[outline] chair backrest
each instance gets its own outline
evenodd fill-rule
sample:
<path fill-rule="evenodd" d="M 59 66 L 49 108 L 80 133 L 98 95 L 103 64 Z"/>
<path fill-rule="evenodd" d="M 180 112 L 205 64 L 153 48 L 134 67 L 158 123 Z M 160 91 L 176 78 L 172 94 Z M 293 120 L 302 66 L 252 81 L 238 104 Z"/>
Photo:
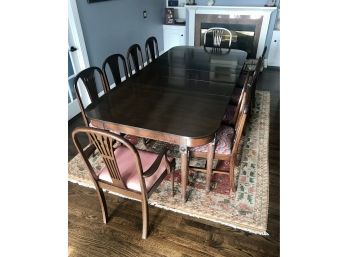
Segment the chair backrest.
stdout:
<path fill-rule="evenodd" d="M 264 66 L 264 62 L 265 56 L 267 50 L 267 46 L 265 46 L 263 52 L 261 56 L 261 62 L 259 68 L 260 71 L 262 71 Z"/>
<path fill-rule="evenodd" d="M 257 62 L 256 67 L 249 79 L 248 86 L 250 89 L 250 97 L 251 99 L 249 108 L 252 109 L 252 105 L 253 107 L 255 104 L 255 98 L 257 82 L 260 73 L 262 62 L 262 57 L 259 57 Z"/>
<path fill-rule="evenodd" d="M 249 86 L 251 78 L 251 71 L 248 71 L 245 78 L 242 90 L 235 110 L 233 119 L 232 124 L 236 124 L 237 122 L 238 115 L 239 113 L 240 108 L 241 110 L 243 98 L 245 97 L 245 94 L 244 94 Z"/>
<path fill-rule="evenodd" d="M 210 46 L 220 48 L 224 47 L 225 48 L 230 48 L 231 46 L 232 39 L 232 35 L 231 31 L 225 28 L 215 27 L 208 29 L 204 35 L 204 46 Z M 228 45 L 226 46 L 223 45 L 222 42 L 227 40 L 228 41 Z M 207 38 L 208 36 L 208 40 Z"/>
<path fill-rule="evenodd" d="M 262 68 L 263 62 L 263 61 L 262 57 L 259 57 L 256 66 L 253 76 L 254 76 L 254 83 L 258 82 L 257 81 Z"/>
<path fill-rule="evenodd" d="M 132 153 L 133 159 L 127 161 L 134 161 L 136 165 L 137 173 L 139 175 L 140 187 L 142 192 L 145 192 L 145 182 L 143 176 L 142 178 L 143 170 L 139 154 L 137 150 L 132 143 L 123 137 L 102 129 L 87 127 L 79 127 L 74 130 L 72 134 L 73 140 L 75 145 L 82 157 L 87 166 L 91 176 L 95 184 L 102 180 L 99 179 L 88 158 L 83 149 L 79 140 L 79 134 L 85 134 L 89 137 L 96 148 L 100 153 L 111 178 L 113 186 L 126 190 L 133 191 L 128 189 L 123 178 L 118 165 L 114 152 L 116 148 L 120 146 L 125 147 Z"/>
<path fill-rule="evenodd" d="M 246 124 L 246 120 L 250 110 L 250 88 L 248 87 L 244 93 L 243 99 L 242 102 L 241 107 L 238 112 L 238 118 L 234 128 L 235 130 L 235 134 L 233 138 L 232 147 L 232 158 L 236 159 L 238 151 L 238 149 L 242 135 L 244 129 Z"/>
<path fill-rule="evenodd" d="M 133 59 L 132 60 L 134 67 L 135 74 L 139 72 L 142 67 L 143 69 L 144 65 L 143 57 L 142 53 L 141 48 L 138 44 L 133 44 L 133 45 L 129 47 L 127 54 L 127 60 L 130 77 L 131 76 L 134 74 L 132 72 L 133 70 L 130 59 Z M 139 56 L 140 54 L 141 59 L 140 61 Z"/>
<path fill-rule="evenodd" d="M 99 97 L 98 94 L 97 87 L 96 74 L 98 74 L 99 80 L 101 83 L 105 94 L 107 92 L 111 89 L 110 88 L 103 73 L 101 69 L 97 67 L 90 67 L 80 72 L 75 76 L 74 81 L 74 86 L 76 93 L 79 105 L 81 110 L 82 116 L 85 122 L 86 126 L 90 126 L 84 110 L 85 109 L 82 101 L 81 94 L 79 86 L 79 84 L 83 86 L 87 92 L 90 100 L 92 104 Z M 79 83 L 79 81 L 81 81 L 84 83 Z"/>
<path fill-rule="evenodd" d="M 153 35 L 146 40 L 145 46 L 145 50 L 147 61 L 148 64 L 153 61 L 159 57 L 159 53 L 157 40 Z"/>
<path fill-rule="evenodd" d="M 112 83 L 112 80 L 106 75 L 108 74 L 107 70 L 109 69 L 111 72 L 112 77 L 115 84 L 117 85 L 121 83 L 121 71 L 119 63 L 119 61 L 121 61 L 123 66 L 123 73 L 126 78 L 126 80 L 129 76 L 128 70 L 124 56 L 120 54 L 115 54 L 108 56 L 103 63 L 102 68 L 106 79 L 109 86 L 110 87 Z"/>

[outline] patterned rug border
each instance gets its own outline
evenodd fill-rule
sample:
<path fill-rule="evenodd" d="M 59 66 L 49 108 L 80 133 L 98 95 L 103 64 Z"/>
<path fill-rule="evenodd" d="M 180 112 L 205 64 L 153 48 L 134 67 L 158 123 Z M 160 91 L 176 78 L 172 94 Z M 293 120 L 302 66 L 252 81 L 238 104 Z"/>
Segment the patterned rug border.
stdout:
<path fill-rule="evenodd" d="M 243 230 L 248 232 L 260 235 L 269 235 L 267 232 L 268 215 L 269 201 L 269 160 L 268 156 L 269 146 L 269 119 L 270 97 L 270 91 L 256 91 L 262 93 L 263 99 L 265 105 L 263 110 L 267 118 L 263 122 L 265 133 L 265 137 L 260 139 L 265 141 L 258 144 L 264 146 L 259 149 L 258 155 L 259 159 L 259 164 L 260 170 L 267 169 L 266 175 L 261 177 L 264 183 L 268 185 L 259 192 L 260 198 L 257 197 L 256 199 L 261 199 L 261 218 L 265 223 L 265 228 L 252 227 L 246 224 L 236 221 L 232 223 L 230 222 L 228 223 L 218 219 L 217 217 L 209 218 L 209 217 L 198 214 L 191 213 L 184 210 L 174 208 L 167 206 L 155 201 L 151 201 L 151 197 L 149 200 L 149 204 L 156 207 L 189 216 L 204 220 L 210 221 L 214 223 L 218 223 L 223 225 L 237 229 Z M 81 186 L 95 189 L 94 185 L 87 183 L 68 177 L 68 181 L 79 184 Z M 127 198 L 127 197 L 117 194 L 117 193 L 105 190 L 109 193 L 116 195 L 123 198 Z M 204 190 L 196 189 L 195 190 L 204 192 Z M 76 155 L 69 163 L 77 157 Z M 257 172 L 260 177 L 259 172 Z M 128 198 L 133 200 L 132 198 Z"/>
<path fill-rule="evenodd" d="M 264 139 L 265 142 L 263 144 L 264 146 L 259 153 L 259 157 L 261 155 L 260 152 L 262 152 L 263 160 L 261 165 L 261 169 L 267 169 L 267 176 L 263 177 L 264 182 L 268 185 L 263 193 L 264 197 L 261 198 L 263 202 L 262 201 L 262 205 L 267 205 L 262 209 L 266 211 L 265 212 L 263 218 L 265 221 L 266 225 L 264 231 L 259 234 L 264 235 L 270 235 L 266 232 L 267 230 L 268 221 L 269 201 L 269 138 L 270 116 L 270 105 L 271 99 L 270 92 L 268 91 L 258 91 L 256 92 L 261 92 L 265 95 L 264 96 L 266 99 L 265 103 L 266 107 L 264 111 L 267 112 L 265 123 L 266 132 L 265 133 L 266 137 Z"/>
<path fill-rule="evenodd" d="M 156 207 L 185 215 L 192 217 L 198 218 L 203 220 L 207 220 L 213 222 L 213 223 L 217 223 L 230 227 L 237 229 L 239 229 L 255 234 L 264 235 L 268 236 L 269 235 L 266 231 L 262 230 L 257 230 L 253 228 L 249 228 L 244 225 L 236 225 L 218 220 L 205 217 L 199 215 L 195 215 L 191 213 L 183 211 L 162 205 L 158 203 L 149 201 L 149 205 Z M 78 184 L 78 185 L 93 189 L 95 190 L 94 186 L 83 182 L 68 178 L 68 181 L 74 183 Z M 122 198 L 138 201 L 139 203 L 139 200 L 131 198 L 125 196 L 112 191 L 104 190 L 103 188 L 103 191 L 118 196 Z M 200 189 L 195 189 L 198 190 Z"/>

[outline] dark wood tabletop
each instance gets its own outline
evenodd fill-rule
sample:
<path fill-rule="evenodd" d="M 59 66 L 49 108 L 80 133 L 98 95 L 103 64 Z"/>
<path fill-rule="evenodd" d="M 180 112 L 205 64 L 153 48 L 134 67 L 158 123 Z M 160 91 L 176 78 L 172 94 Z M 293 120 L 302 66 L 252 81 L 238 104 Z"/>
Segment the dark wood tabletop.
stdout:
<path fill-rule="evenodd" d="M 202 48 L 185 46 L 173 47 L 138 73 L 114 88 L 86 108 L 86 115 L 94 126 L 106 129 L 180 145 L 182 161 L 187 161 L 187 147 L 202 145 L 212 141 L 215 133 L 219 127 L 233 90 L 247 55 L 244 51 L 232 49 L 228 54 L 213 54 L 206 51 Z M 187 168 L 185 163 L 182 167 L 182 180 L 184 185 Z"/>

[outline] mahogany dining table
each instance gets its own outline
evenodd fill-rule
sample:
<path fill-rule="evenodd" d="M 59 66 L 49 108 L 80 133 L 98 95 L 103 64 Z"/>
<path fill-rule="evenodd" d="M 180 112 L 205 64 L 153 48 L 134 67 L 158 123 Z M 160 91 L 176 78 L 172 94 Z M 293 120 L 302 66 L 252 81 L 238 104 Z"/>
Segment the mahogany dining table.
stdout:
<path fill-rule="evenodd" d="M 247 56 L 245 51 L 233 49 L 223 53 L 210 51 L 201 47 L 179 46 L 170 49 L 141 70 L 106 93 L 86 108 L 86 115 L 93 126 L 108 130 L 118 131 L 122 133 L 179 145 L 181 162 L 181 190 L 182 200 L 186 202 L 186 193 L 188 170 L 188 160 L 189 148 L 206 144 L 212 142 L 219 127 Z"/>

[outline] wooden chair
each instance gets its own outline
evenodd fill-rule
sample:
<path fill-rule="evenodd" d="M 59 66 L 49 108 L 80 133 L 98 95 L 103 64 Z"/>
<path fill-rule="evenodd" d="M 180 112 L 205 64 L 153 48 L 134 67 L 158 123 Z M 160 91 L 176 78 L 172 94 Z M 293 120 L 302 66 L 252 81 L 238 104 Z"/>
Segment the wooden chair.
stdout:
<path fill-rule="evenodd" d="M 234 126 L 236 124 L 238 116 L 238 110 L 240 109 L 244 95 L 244 94 L 249 86 L 250 88 L 253 83 L 253 77 L 251 76 L 251 72 L 249 71 L 246 76 L 245 79 L 244 83 L 243 88 L 241 88 L 235 87 L 232 93 L 232 97 L 231 98 L 230 103 L 226 109 L 226 111 L 222 121 L 222 124 L 226 125 L 230 125 Z"/>
<path fill-rule="evenodd" d="M 255 96 L 257 83 L 262 67 L 262 56 L 258 58 L 254 68 L 252 69 L 246 68 L 243 75 L 242 73 L 240 76 L 239 81 L 238 81 L 234 90 L 235 91 L 238 92 L 238 90 L 242 91 L 242 87 L 240 86 L 243 82 L 243 86 L 244 88 L 244 83 L 246 80 L 250 80 L 248 83 L 251 88 L 251 99 L 250 104 L 251 104 L 250 108 L 251 108 L 256 105 L 255 104 Z M 232 97 L 231 102 L 231 104 L 236 104 L 236 94 L 234 91 Z"/>
<path fill-rule="evenodd" d="M 102 68 L 109 87 L 111 87 L 112 83 L 112 80 L 109 79 L 107 75 L 107 70 L 110 70 L 113 79 L 113 82 L 117 85 L 121 83 L 121 71 L 119 63 L 119 61 L 121 61 L 123 66 L 123 73 L 126 78 L 126 80 L 129 76 L 128 70 L 124 56 L 120 54 L 115 54 L 108 56 L 103 63 Z"/>
<path fill-rule="evenodd" d="M 145 47 L 145 51 L 147 60 L 147 64 L 151 63 L 153 61 L 159 57 L 159 53 L 157 40 L 153 35 L 146 40 Z"/>
<path fill-rule="evenodd" d="M 85 113 L 85 109 L 84 105 L 82 101 L 81 94 L 82 92 L 80 91 L 79 84 L 84 87 L 87 92 L 88 95 L 91 103 L 92 103 L 97 99 L 99 98 L 97 88 L 97 82 L 96 78 L 100 82 L 103 88 L 104 93 L 107 93 L 110 89 L 105 77 L 104 74 L 100 68 L 96 67 L 90 67 L 86 69 L 77 74 L 75 78 L 74 79 L 74 86 L 81 111 L 82 116 L 86 126 L 90 126 L 90 122 L 87 117 Z M 83 83 L 79 83 L 80 80 Z M 98 74 L 98 76 L 95 75 Z"/>
<path fill-rule="evenodd" d="M 155 190 L 167 175 L 171 173 L 172 197 L 174 194 L 174 177 L 175 159 L 168 159 L 166 153 L 166 149 L 159 154 L 152 153 L 136 149 L 127 139 L 115 134 L 101 129 L 84 127 L 79 127 L 74 130 L 72 134 L 74 143 L 88 168 L 89 173 L 95 187 L 100 204 L 104 223 L 108 222 L 108 211 L 103 189 L 115 192 L 128 198 L 140 201 L 142 205 L 142 238 L 146 239 L 148 234 L 149 220 L 148 199 Z M 98 171 L 94 170 L 88 158 L 94 151 L 83 149 L 78 138 L 82 134 L 86 134 L 92 139 L 93 145 L 89 146 L 99 151 L 106 166 Z"/>
<path fill-rule="evenodd" d="M 137 44 L 133 44 L 133 45 L 129 47 L 127 54 L 127 60 L 130 77 L 131 76 L 133 75 L 133 69 L 131 63 L 131 58 L 134 68 L 134 74 L 137 74 L 144 66 L 143 56 L 142 54 L 141 47 Z M 139 60 L 139 55 L 142 58 L 140 59 Z"/>
<path fill-rule="evenodd" d="M 208 29 L 204 35 L 204 46 L 207 47 L 207 46 L 215 48 L 228 48 L 228 50 L 231 46 L 232 39 L 232 35 L 231 31 L 225 28 L 218 27 L 214 27 L 209 29 Z"/>
<path fill-rule="evenodd" d="M 254 82 L 250 85 L 252 86 L 251 91 L 251 106 L 250 108 L 255 106 L 255 97 L 257 82 L 259 78 L 259 76 L 263 69 L 264 63 L 265 54 L 267 49 L 267 47 L 266 45 L 261 56 L 258 58 L 256 63 L 254 64 L 255 68 L 251 69 L 252 68 L 248 68 L 249 70 L 253 70 L 253 76 L 252 81 Z"/>
<path fill-rule="evenodd" d="M 199 168 L 192 166 L 188 166 L 192 171 L 206 172 L 206 191 L 209 193 L 212 173 L 229 174 L 230 194 L 236 191 L 234 175 L 234 169 L 238 162 L 237 157 L 238 150 L 243 131 L 246 123 L 246 119 L 249 112 L 250 91 L 249 86 L 244 94 L 241 106 L 238 113 L 238 118 L 234 127 L 230 126 L 222 125 L 216 133 L 215 139 L 211 143 L 201 146 L 195 147 L 190 149 L 190 156 L 194 158 L 206 158 L 206 164 L 204 168 Z M 223 165 L 221 165 L 221 161 L 229 161 L 229 166 L 227 171 Z M 214 159 L 219 161 L 217 166 L 213 169 L 213 161 Z"/>
<path fill-rule="evenodd" d="M 242 69 L 245 73 L 248 71 L 255 71 L 256 69 L 256 67 L 260 57 L 259 58 L 253 59 L 248 59 L 246 60 Z M 261 68 L 261 70 L 262 72 L 264 60 L 267 49 L 267 46 L 265 46 L 263 52 L 261 56 L 262 63 Z"/>
<path fill-rule="evenodd" d="M 258 59 L 247 59 L 243 65 L 239 78 L 237 82 L 237 88 L 243 88 L 246 75 L 249 72 L 255 71 L 259 60 L 261 58 L 256 58 Z M 260 71 L 264 70 L 263 69 L 263 65 L 266 52 L 267 48 L 267 46 L 265 46 L 261 57 L 262 61 L 262 66 L 261 64 Z"/>
<path fill-rule="evenodd" d="M 262 61 L 261 67 L 260 70 L 262 72 L 264 67 L 264 63 L 265 55 L 267 50 L 267 46 L 265 46 L 261 57 Z"/>
<path fill-rule="evenodd" d="M 263 65 L 262 57 L 259 57 L 257 64 L 252 76 L 251 91 L 251 107 L 254 107 L 255 105 L 255 98 L 257 83 L 259 76 L 260 73 Z"/>

